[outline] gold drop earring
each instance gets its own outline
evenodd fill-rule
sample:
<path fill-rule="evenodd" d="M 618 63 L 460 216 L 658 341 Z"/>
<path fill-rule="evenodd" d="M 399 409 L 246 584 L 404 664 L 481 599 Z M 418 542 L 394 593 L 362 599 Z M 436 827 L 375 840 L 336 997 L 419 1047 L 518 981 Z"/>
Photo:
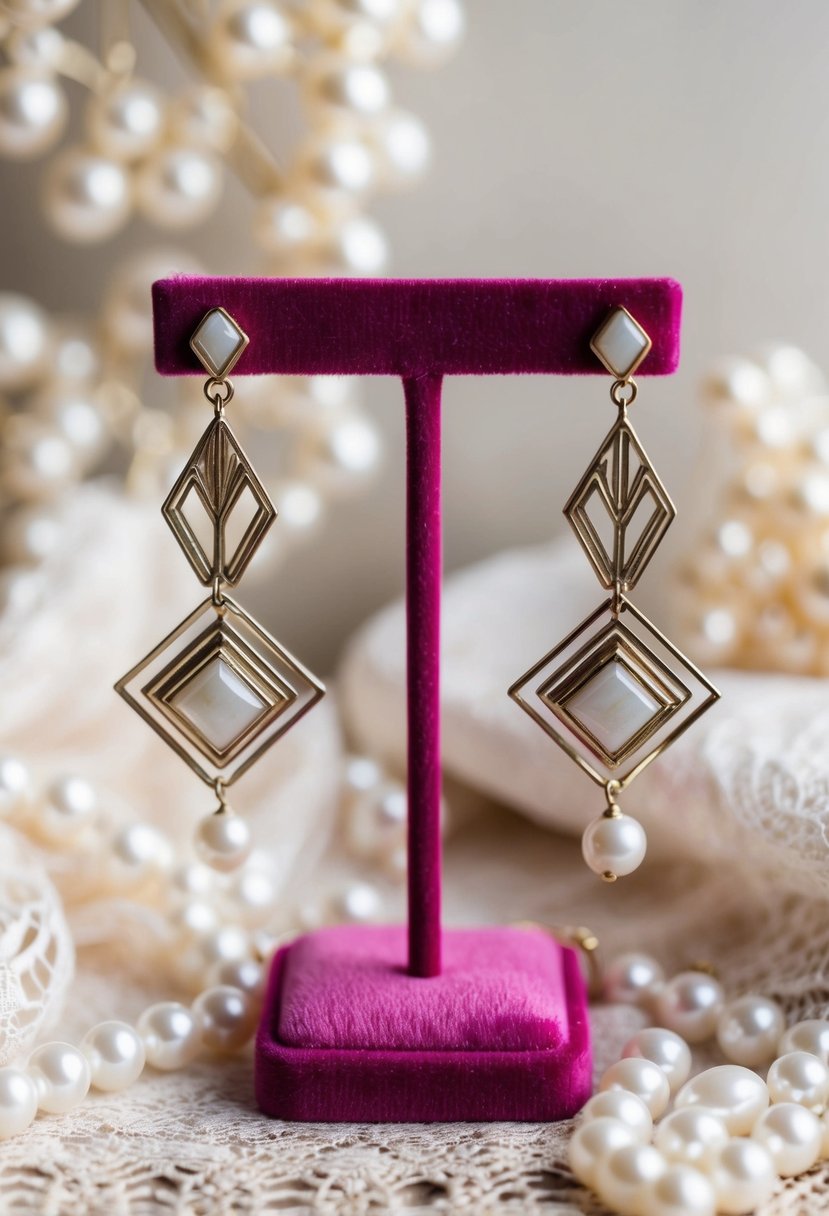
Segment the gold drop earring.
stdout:
<path fill-rule="evenodd" d="M 651 349 L 651 339 L 626 308 L 614 308 L 591 339 L 591 349 L 614 379 L 609 393 L 619 415 L 563 510 L 602 586 L 611 593 L 608 599 L 509 689 L 509 694 L 604 792 L 607 809 L 586 827 L 581 848 L 588 866 L 608 882 L 632 872 L 641 864 L 646 852 L 646 834 L 637 820 L 622 812 L 618 800 L 628 784 L 720 697 L 714 685 L 631 603 L 629 596 L 675 516 L 675 508 L 629 421 L 628 411 L 638 395 L 633 375 Z"/>
<path fill-rule="evenodd" d="M 324 685 L 225 592 L 237 583 L 278 514 L 225 417 L 235 389 L 228 377 L 250 340 L 225 310 L 216 307 L 206 314 L 191 337 L 190 346 L 209 375 L 203 391 L 215 414 L 161 508 L 162 513 L 200 582 L 211 589 L 209 596 L 145 658 L 116 684 L 116 690 L 214 792 L 218 804 L 214 813 L 198 823 L 194 845 L 201 858 L 216 869 L 228 871 L 243 863 L 251 848 L 249 828 L 231 809 L 226 790 L 324 695 Z"/>

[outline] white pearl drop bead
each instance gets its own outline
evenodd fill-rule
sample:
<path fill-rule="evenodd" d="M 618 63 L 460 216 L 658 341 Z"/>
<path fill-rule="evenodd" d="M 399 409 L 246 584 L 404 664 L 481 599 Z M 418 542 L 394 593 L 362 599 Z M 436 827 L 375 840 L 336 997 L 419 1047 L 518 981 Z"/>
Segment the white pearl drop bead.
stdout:
<path fill-rule="evenodd" d="M 698 1170 L 686 1165 L 668 1165 L 663 1174 L 652 1183 L 643 1188 L 641 1216 L 713 1216 L 716 1210 L 714 1189 L 708 1178 Z"/>
<path fill-rule="evenodd" d="M 220 163 L 211 152 L 193 148 L 172 147 L 153 154 L 142 166 L 138 173 L 135 187 L 137 204 L 142 213 L 150 222 L 169 229 L 181 229 L 200 223 L 212 212 L 219 200 L 222 189 L 222 171 Z"/>
<path fill-rule="evenodd" d="M 32 795 L 32 784 L 28 769 L 18 758 L 8 755 L 0 755 L 0 816 L 13 817 L 28 809 Z"/>
<path fill-rule="evenodd" d="M 88 1092 L 91 1078 L 90 1066 L 85 1056 L 78 1048 L 64 1042 L 49 1042 L 37 1048 L 29 1058 L 27 1070 L 37 1088 L 39 1110 L 52 1114 L 62 1114 L 71 1110 L 81 1102 Z"/>
<path fill-rule="evenodd" d="M 203 818 L 197 826 L 194 838 L 194 846 L 197 854 L 201 861 L 220 872 L 229 872 L 238 868 L 249 856 L 252 846 L 252 841 L 250 831 L 245 820 L 227 811 L 223 811 Z"/>
<path fill-rule="evenodd" d="M 81 778 L 69 776 L 57 780 L 49 787 L 44 802 L 40 808 L 37 823 L 39 829 L 46 838 L 56 843 L 69 841 L 86 832 L 95 821 L 99 808 L 98 797 L 93 785 Z"/>
<path fill-rule="evenodd" d="M 39 156 L 57 142 L 66 124 L 68 109 L 65 93 L 53 76 L 36 68 L 22 67 L 8 67 L 0 70 L 0 153 L 9 158 L 24 160 Z"/>
<path fill-rule="evenodd" d="M 606 1117 L 589 1120 L 577 1127 L 569 1142 L 568 1149 L 568 1158 L 571 1169 L 578 1180 L 588 1187 L 594 1187 L 597 1167 L 601 1161 L 610 1155 L 614 1150 L 636 1143 L 637 1139 L 631 1129 L 617 1119 Z"/>
<path fill-rule="evenodd" d="M 756 1123 L 751 1136 L 764 1145 L 771 1155 L 776 1173 L 782 1177 L 795 1176 L 811 1168 L 818 1159 L 822 1148 L 823 1132 L 821 1121 L 811 1111 L 796 1103 L 780 1103 L 769 1108 Z"/>
<path fill-rule="evenodd" d="M 732 1062 L 754 1068 L 767 1064 L 774 1058 L 778 1041 L 785 1026 L 785 1021 L 781 1008 L 773 1001 L 756 995 L 745 995 L 727 1004 L 719 1018 L 717 1028 L 717 1041 L 726 1058 Z"/>
<path fill-rule="evenodd" d="M 704 1107 L 694 1106 L 672 1111 L 657 1125 L 653 1142 L 667 1160 L 673 1163 L 689 1165 L 706 1171 L 713 1166 L 719 1151 L 731 1139 L 728 1130 L 720 1117 Z"/>
<path fill-rule="evenodd" d="M 140 1076 L 145 1064 L 145 1050 L 142 1038 L 133 1027 L 122 1021 L 110 1020 L 99 1023 L 88 1031 L 81 1043 L 81 1048 L 90 1066 L 92 1087 L 107 1092 L 117 1092 L 127 1088 Z"/>
<path fill-rule="evenodd" d="M 692 1063 L 691 1053 L 686 1041 L 672 1031 L 657 1026 L 638 1031 L 625 1045 L 622 1050 L 622 1058 L 639 1057 L 649 1060 L 661 1068 L 668 1080 L 671 1092 L 674 1095 L 689 1077 Z"/>
<path fill-rule="evenodd" d="M 648 1060 L 639 1058 L 626 1058 L 618 1061 L 609 1067 L 602 1077 L 599 1086 L 601 1092 L 619 1089 L 635 1094 L 645 1103 L 654 1119 L 658 1119 L 666 1110 L 670 1097 L 670 1087 L 665 1073 L 655 1064 Z"/>
<path fill-rule="evenodd" d="M 675 1110 L 698 1106 L 707 1109 L 722 1119 L 731 1135 L 745 1135 L 750 1133 L 755 1123 L 769 1104 L 769 1091 L 764 1081 L 755 1073 L 743 1066 L 728 1064 L 708 1069 L 689 1080 L 680 1090 L 675 1099 Z"/>
<path fill-rule="evenodd" d="M 146 81 L 133 78 L 101 97 L 93 97 L 87 113 L 87 127 L 90 138 L 101 152 L 121 160 L 132 161 L 148 154 L 160 140 L 164 125 L 164 106 L 162 97 L 156 87 Z"/>
<path fill-rule="evenodd" d="M 244 1045 L 251 1038 L 256 1026 L 256 1008 L 249 995 L 236 987 L 223 985 L 209 988 L 198 996 L 191 1007 L 200 1024 L 203 1044 L 208 1050 L 220 1052 L 232 1052 Z"/>
<path fill-rule="evenodd" d="M 642 1194 L 647 1185 L 659 1178 L 666 1171 L 666 1162 L 660 1153 L 651 1145 L 635 1144 L 616 1149 L 608 1156 L 599 1161 L 595 1173 L 595 1190 L 604 1203 L 621 1216 L 637 1216 L 641 1210 Z"/>
<path fill-rule="evenodd" d="M 647 851 L 647 839 L 644 830 L 637 820 L 625 813 L 612 816 L 602 815 L 590 823 L 585 830 L 582 839 L 582 854 L 587 865 L 595 874 L 609 879 L 629 875 L 641 865 Z"/>
<path fill-rule="evenodd" d="M 201 1047 L 201 1023 L 198 1017 L 187 1007 L 177 1002 L 163 1002 L 151 1006 L 141 1014 L 136 1027 L 144 1043 L 147 1063 L 158 1070 L 169 1071 L 184 1067 L 195 1058 Z"/>
<path fill-rule="evenodd" d="M 105 240 L 113 235 L 126 223 L 131 207 L 131 191 L 129 178 L 122 164 L 117 161 L 80 148 L 69 148 L 57 156 L 47 171 L 44 198 L 46 215 L 53 229 L 66 240 L 78 243 L 91 243 Z"/>
<path fill-rule="evenodd" d="M 674 1031 L 691 1044 L 703 1042 L 714 1034 L 724 1003 L 723 989 L 717 980 L 703 972 L 683 972 L 668 980 L 654 999 L 654 1019 L 661 1025 Z"/>
<path fill-rule="evenodd" d="M 0 293 L 0 390 L 15 391 L 28 387 L 43 374 L 50 345 L 49 323 L 45 313 L 32 301 L 24 296 L 9 292 Z"/>
<path fill-rule="evenodd" d="M 770 1098 L 773 1103 L 794 1102 L 814 1110 L 823 1109 L 829 1097 L 829 1068 L 816 1056 L 804 1051 L 792 1051 L 774 1060 L 768 1071 L 767 1082 Z"/>
<path fill-rule="evenodd" d="M 735 1138 L 721 1150 L 711 1176 L 713 1180 L 716 1197 L 717 1212 L 733 1216 L 748 1213 L 768 1201 L 774 1190 L 777 1179 L 771 1155 L 763 1145 L 752 1139 Z"/>
<path fill-rule="evenodd" d="M 38 1091 L 35 1083 L 29 1075 L 21 1069 L 13 1067 L 0 1068 L 0 1140 L 6 1140 L 25 1131 L 33 1123 L 38 1107 Z"/>
<path fill-rule="evenodd" d="M 280 73 L 290 67 L 294 59 L 292 23 L 279 6 L 267 0 L 222 0 L 209 36 L 209 47 L 216 72 L 228 80 L 252 80 Z"/>
<path fill-rule="evenodd" d="M 581 1111 L 578 1117 L 580 1123 L 599 1118 L 607 1117 L 616 1119 L 625 1124 L 634 1134 L 638 1142 L 649 1144 L 653 1130 L 653 1118 L 645 1102 L 635 1094 L 624 1090 L 609 1090 L 592 1095 Z"/>
<path fill-rule="evenodd" d="M 829 1021 L 822 1019 L 808 1019 L 795 1024 L 783 1033 L 779 1041 L 777 1050 L 779 1055 L 783 1055 L 793 1051 L 804 1051 L 814 1055 L 821 1059 L 825 1064 L 829 1064 Z"/>
<path fill-rule="evenodd" d="M 630 952 L 618 956 L 606 969 L 603 984 L 603 996 L 608 1003 L 647 1005 L 664 983 L 664 972 L 660 964 L 649 956 L 643 953 Z"/>

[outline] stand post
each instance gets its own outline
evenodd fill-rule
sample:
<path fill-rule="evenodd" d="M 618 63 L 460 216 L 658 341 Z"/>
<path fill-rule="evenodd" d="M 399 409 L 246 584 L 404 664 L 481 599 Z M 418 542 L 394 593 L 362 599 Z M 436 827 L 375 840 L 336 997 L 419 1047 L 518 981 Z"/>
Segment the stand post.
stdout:
<path fill-rule="evenodd" d="M 441 491 L 441 376 L 428 375 L 405 379 L 407 468 L 406 557 L 408 766 L 408 887 L 409 975 L 430 978 L 441 973 L 441 838 L 440 815 L 441 791 L 440 718 L 440 611 L 442 576 Z"/>

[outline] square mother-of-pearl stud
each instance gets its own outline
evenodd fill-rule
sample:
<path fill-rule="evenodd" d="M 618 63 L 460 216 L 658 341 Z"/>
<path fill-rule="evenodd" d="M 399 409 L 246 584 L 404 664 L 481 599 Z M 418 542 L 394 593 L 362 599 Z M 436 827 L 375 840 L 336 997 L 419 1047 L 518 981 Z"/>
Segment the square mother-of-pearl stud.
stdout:
<path fill-rule="evenodd" d="M 608 371 L 618 379 L 626 380 L 635 372 L 651 349 L 652 343 L 647 333 L 624 307 L 616 307 L 594 334 L 590 344 L 593 351 Z"/>
<path fill-rule="evenodd" d="M 249 343 L 249 338 L 223 308 L 215 308 L 206 314 L 195 330 L 190 340 L 191 348 L 210 375 L 216 379 L 223 379 L 232 369 Z"/>

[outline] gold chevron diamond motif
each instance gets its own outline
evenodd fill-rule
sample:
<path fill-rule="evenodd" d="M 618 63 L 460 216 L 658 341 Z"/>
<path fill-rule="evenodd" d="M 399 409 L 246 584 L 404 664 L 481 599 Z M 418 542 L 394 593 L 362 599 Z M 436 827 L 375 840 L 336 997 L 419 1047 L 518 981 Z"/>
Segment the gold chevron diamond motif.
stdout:
<path fill-rule="evenodd" d="M 229 586 L 237 583 L 259 544 L 276 517 L 276 510 L 227 422 L 220 415 L 208 427 L 164 503 L 161 511 L 202 584 L 210 584 L 218 573 Z"/>
<path fill-rule="evenodd" d="M 564 512 L 603 586 L 629 590 L 635 585 L 675 517 L 675 508 L 662 483 L 649 461 L 632 426 L 622 416 L 609 432 L 565 507 Z"/>
<path fill-rule="evenodd" d="M 627 784 L 716 700 L 719 694 L 705 676 L 629 602 L 625 600 L 616 612 L 612 598 L 600 606 L 567 637 L 521 677 L 508 693 L 599 785 L 615 780 L 620 788 Z"/>
<path fill-rule="evenodd" d="M 324 695 L 324 685 L 262 627 L 228 596 L 224 596 L 220 615 L 212 599 L 206 600 L 115 686 L 119 693 L 203 780 L 231 785 L 256 759 Z"/>

